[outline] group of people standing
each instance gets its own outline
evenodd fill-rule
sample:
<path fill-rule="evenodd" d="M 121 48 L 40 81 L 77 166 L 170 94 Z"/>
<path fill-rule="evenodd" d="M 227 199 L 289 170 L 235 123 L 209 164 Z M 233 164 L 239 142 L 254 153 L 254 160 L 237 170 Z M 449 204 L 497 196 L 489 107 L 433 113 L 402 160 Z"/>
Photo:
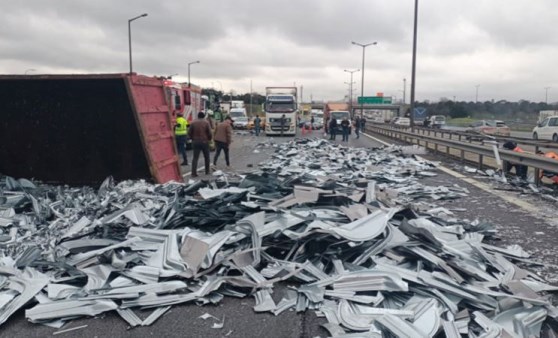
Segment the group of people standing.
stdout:
<path fill-rule="evenodd" d="M 178 114 L 175 127 L 175 135 L 178 152 L 183 158 L 181 165 L 188 166 L 188 160 L 186 150 L 186 145 L 187 139 L 191 139 L 193 153 L 191 177 L 198 177 L 197 169 L 200 153 L 204 155 L 205 174 L 208 175 L 211 169 L 210 162 L 210 144 L 212 140 L 215 144 L 215 155 L 213 161 L 213 166 L 216 166 L 220 153 L 224 153 L 227 168 L 230 168 L 229 148 L 232 141 L 232 125 L 233 121 L 230 117 L 226 117 L 223 122 L 217 123 L 211 118 L 206 118 L 205 112 L 199 112 L 196 119 L 190 123 L 185 119 L 182 113 Z"/>
<path fill-rule="evenodd" d="M 333 118 L 328 117 L 328 120 L 326 120 L 326 131 L 330 136 L 329 140 L 336 140 L 336 136 L 340 130 L 343 142 L 348 142 L 351 131 L 351 125 L 355 131 L 356 139 L 360 139 L 360 132 L 364 130 L 365 123 L 365 119 L 356 115 L 355 118 L 351 121 L 347 118 L 343 118 L 339 125 L 337 120 Z"/>

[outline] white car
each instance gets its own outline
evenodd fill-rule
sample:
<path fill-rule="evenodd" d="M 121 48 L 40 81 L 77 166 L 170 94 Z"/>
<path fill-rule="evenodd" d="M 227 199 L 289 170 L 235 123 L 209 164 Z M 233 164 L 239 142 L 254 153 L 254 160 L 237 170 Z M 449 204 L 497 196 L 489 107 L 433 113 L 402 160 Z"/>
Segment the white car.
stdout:
<path fill-rule="evenodd" d="M 233 123 L 233 128 L 236 129 L 248 129 L 248 125 L 249 121 L 247 117 L 242 117 L 244 116 L 240 117 L 233 118 L 234 122 Z"/>
<path fill-rule="evenodd" d="M 399 117 L 394 121 L 394 125 L 401 126 L 405 126 L 409 127 L 411 123 L 410 118 L 404 117 Z"/>
<path fill-rule="evenodd" d="M 538 140 L 551 140 L 554 142 L 558 142 L 558 116 L 552 116 L 546 118 L 536 126 L 533 130 L 533 139 Z"/>

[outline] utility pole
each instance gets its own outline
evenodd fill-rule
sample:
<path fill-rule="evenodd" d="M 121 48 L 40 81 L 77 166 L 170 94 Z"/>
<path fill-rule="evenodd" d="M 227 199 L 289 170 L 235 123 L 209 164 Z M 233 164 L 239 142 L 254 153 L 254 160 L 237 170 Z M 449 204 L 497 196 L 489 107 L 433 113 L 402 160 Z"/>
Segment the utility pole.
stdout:
<path fill-rule="evenodd" d="M 411 87 L 410 120 L 411 128 L 414 128 L 414 120 L 415 98 L 416 74 L 416 60 L 417 38 L 417 32 L 418 10 L 418 0 L 415 0 L 414 17 L 413 43 L 412 60 L 412 74 Z"/>
<path fill-rule="evenodd" d="M 543 88 L 545 89 L 545 103 L 548 104 L 548 90 L 552 87 L 547 87 Z"/>
<path fill-rule="evenodd" d="M 406 102 L 406 78 L 403 78 L 403 104 L 407 103 Z"/>
<path fill-rule="evenodd" d="M 252 78 L 250 81 L 250 115 L 251 117 L 253 112 L 252 103 L 253 105 L 252 99 L 253 95 L 252 92 L 253 94 L 252 85 Z"/>
<path fill-rule="evenodd" d="M 350 73 L 350 94 L 349 107 L 351 116 L 352 118 L 354 114 L 353 111 L 353 73 L 360 71 L 360 69 L 352 70 L 346 70 L 345 68 L 344 72 Z"/>
<path fill-rule="evenodd" d="M 362 44 L 352 41 L 352 44 L 355 45 L 362 47 L 363 51 L 362 56 L 362 68 L 361 79 L 361 96 L 363 99 L 364 95 L 364 78 L 365 58 L 365 48 L 371 45 L 376 45 L 377 43 L 378 42 L 374 42 L 366 44 Z M 361 117 L 363 117 L 363 101 L 361 101 L 360 109 L 361 111 Z"/>
<path fill-rule="evenodd" d="M 201 62 L 198 60 L 193 62 L 188 63 L 188 87 L 191 87 L 190 72 L 190 66 L 194 64 L 198 64 Z"/>
<path fill-rule="evenodd" d="M 128 30 L 129 50 L 129 73 L 131 76 L 132 72 L 132 45 L 131 38 L 132 40 L 131 29 L 131 22 L 132 22 L 140 18 L 145 17 L 149 14 L 145 13 L 135 17 L 128 20 Z"/>

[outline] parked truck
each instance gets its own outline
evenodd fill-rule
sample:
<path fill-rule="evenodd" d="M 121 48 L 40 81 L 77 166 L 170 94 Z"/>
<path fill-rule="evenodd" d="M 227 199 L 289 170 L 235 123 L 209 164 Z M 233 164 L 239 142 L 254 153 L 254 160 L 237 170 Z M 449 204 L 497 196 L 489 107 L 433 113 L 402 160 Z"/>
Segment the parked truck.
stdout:
<path fill-rule="evenodd" d="M 201 89 L 195 86 L 189 87 L 161 78 L 131 74 L 49 75 L 0 75 L 0 159 L 0 173 L 15 177 L 34 178 L 45 182 L 78 185 L 84 184 L 99 185 L 107 176 L 113 176 L 116 180 L 133 179 L 145 179 L 159 183 L 182 180 L 174 137 L 174 120 L 178 112 L 185 112 L 191 120 L 196 112 L 202 110 Z"/>
<path fill-rule="evenodd" d="M 328 120 L 329 120 L 331 116 L 330 116 L 332 111 L 348 111 L 350 106 L 346 103 L 336 102 L 329 102 L 325 104 L 324 115 L 327 121 Z"/>
<path fill-rule="evenodd" d="M 266 100 L 264 105 L 265 117 L 265 129 L 266 135 L 296 135 L 296 124 L 298 112 L 297 101 L 297 87 L 266 87 Z M 285 118 L 284 124 L 282 125 L 281 121 L 283 114 Z"/>

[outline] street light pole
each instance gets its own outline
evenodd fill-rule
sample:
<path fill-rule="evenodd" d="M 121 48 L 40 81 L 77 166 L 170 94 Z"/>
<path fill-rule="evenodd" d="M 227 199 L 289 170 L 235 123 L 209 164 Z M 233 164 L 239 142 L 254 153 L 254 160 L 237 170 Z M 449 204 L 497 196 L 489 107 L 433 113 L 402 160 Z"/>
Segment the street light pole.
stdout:
<path fill-rule="evenodd" d="M 415 123 L 414 122 L 415 97 L 416 72 L 416 60 L 417 38 L 417 33 L 418 11 L 418 0 L 415 0 L 414 17 L 413 43 L 412 60 L 412 69 L 411 90 L 410 117 L 411 128 L 414 128 Z"/>
<path fill-rule="evenodd" d="M 545 103 L 548 104 L 548 90 L 552 87 L 547 87 L 543 88 L 545 89 Z"/>
<path fill-rule="evenodd" d="M 193 64 L 198 64 L 200 63 L 199 59 L 198 61 L 196 61 L 188 63 L 188 87 L 191 87 L 190 76 L 190 66 Z"/>
<path fill-rule="evenodd" d="M 350 73 L 350 96 L 349 107 L 351 115 L 351 118 L 353 115 L 353 73 L 360 71 L 360 69 L 352 70 L 346 70 L 345 68 L 344 72 Z"/>
<path fill-rule="evenodd" d="M 145 17 L 149 14 L 145 13 L 135 17 L 128 20 L 128 24 L 129 52 L 129 70 L 130 76 L 132 73 L 132 53 L 131 34 L 131 22 L 140 18 Z"/>
<path fill-rule="evenodd" d="M 477 84 L 476 86 L 475 84 L 476 90 L 475 103 L 478 103 L 478 92 L 480 85 Z"/>
<path fill-rule="evenodd" d="M 376 45 L 377 43 L 378 42 L 374 42 L 366 44 L 362 44 L 352 41 L 351 43 L 358 46 L 362 47 L 363 51 L 362 56 L 362 66 L 361 71 L 362 69 L 361 78 L 361 98 L 365 97 L 364 96 L 363 94 L 364 92 L 364 78 L 365 58 L 365 48 L 371 45 Z M 361 113 L 361 117 L 363 117 L 363 101 L 361 101 L 360 107 Z"/>
<path fill-rule="evenodd" d="M 403 78 L 403 104 L 407 103 L 406 102 L 406 78 Z"/>

